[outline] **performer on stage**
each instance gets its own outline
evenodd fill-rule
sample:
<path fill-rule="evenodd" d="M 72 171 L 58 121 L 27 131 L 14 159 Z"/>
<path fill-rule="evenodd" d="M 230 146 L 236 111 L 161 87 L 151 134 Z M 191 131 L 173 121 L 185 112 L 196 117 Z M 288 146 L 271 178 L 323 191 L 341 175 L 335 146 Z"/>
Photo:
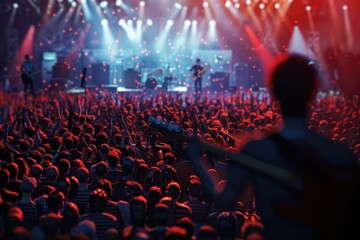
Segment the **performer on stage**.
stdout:
<path fill-rule="evenodd" d="M 33 81 L 32 74 L 36 72 L 36 70 L 35 66 L 33 62 L 30 58 L 30 55 L 26 54 L 28 55 L 25 55 L 25 60 L 22 64 L 20 69 L 22 74 L 21 76 L 23 84 L 24 84 L 24 93 L 26 93 L 29 86 L 30 88 L 31 94 L 34 94 Z"/>
<path fill-rule="evenodd" d="M 201 60 L 199 59 L 197 59 L 195 64 L 194 64 L 190 70 L 191 73 L 192 71 L 192 77 L 195 82 L 195 91 L 197 95 L 200 94 L 201 94 L 202 88 L 202 75 L 206 69 L 201 65 Z"/>

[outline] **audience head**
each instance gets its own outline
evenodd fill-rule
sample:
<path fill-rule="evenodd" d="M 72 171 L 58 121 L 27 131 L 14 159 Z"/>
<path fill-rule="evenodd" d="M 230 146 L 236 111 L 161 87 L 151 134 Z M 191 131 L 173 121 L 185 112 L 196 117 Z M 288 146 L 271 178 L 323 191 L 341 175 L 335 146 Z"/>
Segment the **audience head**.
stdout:
<path fill-rule="evenodd" d="M 194 228 L 194 224 L 191 219 L 187 217 L 183 217 L 177 221 L 176 226 L 180 227 L 186 230 L 186 236 L 188 240 L 191 240 L 195 230 Z"/>
<path fill-rule="evenodd" d="M 242 226 L 241 230 L 243 239 L 246 240 L 261 240 L 265 239 L 265 233 L 263 225 L 261 223 L 257 221 L 251 220 L 251 221 L 244 222 L 246 223 Z"/>
<path fill-rule="evenodd" d="M 217 240 L 217 234 L 215 230 L 210 226 L 206 225 L 202 225 L 204 226 L 201 226 L 197 235 L 197 240 Z"/>
<path fill-rule="evenodd" d="M 83 167 L 82 167 L 78 169 L 76 173 L 76 177 L 79 181 L 79 183 L 87 183 L 89 179 L 89 170 L 87 168 Z"/>
<path fill-rule="evenodd" d="M 0 189 L 4 189 L 8 185 L 10 178 L 10 174 L 8 170 L 6 169 L 0 169 Z"/>
<path fill-rule="evenodd" d="M 109 199 L 112 195 L 112 185 L 110 181 L 106 179 L 101 179 L 99 180 L 95 183 L 95 184 L 94 188 L 97 189 L 101 189 L 105 191 L 107 196 L 108 196 Z"/>
<path fill-rule="evenodd" d="M 57 151 L 59 151 L 63 143 L 62 138 L 57 136 L 53 137 L 50 140 L 49 144 L 51 149 Z"/>
<path fill-rule="evenodd" d="M 179 199 L 181 191 L 180 185 L 176 182 L 172 182 L 168 184 L 166 191 L 167 196 L 171 197 L 173 199 L 171 200 L 177 201 Z"/>
<path fill-rule="evenodd" d="M 49 167 L 48 166 L 47 173 L 47 179 L 52 181 L 56 181 L 59 175 L 59 172 L 57 167 L 53 165 Z"/>
<path fill-rule="evenodd" d="M 31 195 L 36 187 L 37 187 L 37 182 L 35 178 L 31 177 L 24 179 L 21 184 L 20 187 L 21 190 L 23 194 L 29 194 Z"/>
<path fill-rule="evenodd" d="M 50 212 L 56 213 L 57 214 L 63 206 L 65 199 L 65 197 L 63 193 L 61 192 L 55 192 L 51 194 L 50 194 L 47 199 L 47 204 Z"/>
<path fill-rule="evenodd" d="M 61 220 L 60 216 L 54 213 L 51 213 L 41 216 L 40 221 L 40 227 L 44 234 L 47 239 L 53 239 L 60 233 L 61 225 Z"/>
<path fill-rule="evenodd" d="M 64 208 L 62 216 L 63 216 L 62 221 L 62 226 L 65 231 L 68 232 L 78 224 L 79 218 L 79 210 L 76 204 L 69 202 Z"/>
<path fill-rule="evenodd" d="M 89 199 L 89 203 L 91 211 L 91 212 L 96 213 L 101 212 L 105 206 L 108 198 L 106 193 L 104 190 L 100 189 L 97 189 L 93 191 L 92 192 Z"/>
<path fill-rule="evenodd" d="M 196 177 L 197 178 L 191 178 L 189 181 L 188 185 L 188 189 L 189 193 L 192 198 L 199 198 L 202 190 L 202 188 L 200 180 Z"/>
<path fill-rule="evenodd" d="M 166 226 L 169 218 L 169 209 L 167 205 L 160 203 L 159 203 L 155 205 L 154 214 L 154 220 L 157 226 Z"/>
<path fill-rule="evenodd" d="M 31 166 L 30 171 L 30 176 L 33 177 L 38 180 L 42 177 L 43 172 L 43 168 L 42 166 L 38 164 L 35 164 Z"/>
<path fill-rule="evenodd" d="M 221 239 L 234 239 L 237 233 L 237 227 L 238 229 L 237 223 L 237 219 L 235 214 L 231 212 L 222 212 L 217 218 L 216 224 L 217 228 L 217 231 Z"/>
<path fill-rule="evenodd" d="M 165 234 L 165 239 L 168 240 L 187 240 L 187 235 L 186 230 L 182 228 L 177 226 L 173 226 L 168 229 Z"/>
<path fill-rule="evenodd" d="M 18 166 L 14 163 L 10 163 L 7 165 L 7 169 L 9 173 L 10 180 L 16 180 L 17 178 L 17 177 L 19 170 Z"/>

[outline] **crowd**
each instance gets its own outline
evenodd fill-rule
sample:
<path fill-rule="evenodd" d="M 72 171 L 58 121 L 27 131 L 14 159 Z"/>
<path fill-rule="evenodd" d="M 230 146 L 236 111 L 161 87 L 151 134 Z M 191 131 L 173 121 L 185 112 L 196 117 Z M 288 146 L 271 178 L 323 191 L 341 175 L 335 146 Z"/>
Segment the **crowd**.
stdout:
<path fill-rule="evenodd" d="M 103 91 L 89 91 L 85 94 L 71 94 L 63 92 L 42 92 L 35 96 L 0 92 L 0 162 L 0 232 L 2 239 L 172 239 L 263 239 L 265 232 L 250 185 L 233 209 L 222 210 L 206 193 L 189 157 L 187 138 L 197 134 L 211 143 L 217 144 L 229 149 L 239 149 L 250 139 L 266 135 L 280 128 L 283 120 L 276 103 L 272 101 L 268 91 L 254 91 L 241 89 L 235 94 L 204 94 L 200 101 L 195 101 L 192 95 L 165 93 L 120 94 Z M 360 97 L 341 94 L 319 93 L 311 107 L 307 126 L 325 137 L 348 146 L 360 161 Z M 227 159 L 219 156 L 210 160 L 211 168 L 208 173 L 219 178 L 218 186 L 225 182 Z M 181 131 L 173 131 L 176 127 L 181 125 Z"/>

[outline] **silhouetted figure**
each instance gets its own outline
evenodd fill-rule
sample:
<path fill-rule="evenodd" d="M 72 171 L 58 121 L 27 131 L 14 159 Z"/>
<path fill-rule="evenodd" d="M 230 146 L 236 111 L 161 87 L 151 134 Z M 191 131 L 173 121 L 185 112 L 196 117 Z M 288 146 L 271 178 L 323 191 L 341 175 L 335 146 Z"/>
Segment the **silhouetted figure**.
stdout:
<path fill-rule="evenodd" d="M 310 60 L 298 55 L 290 55 L 278 63 L 269 76 L 269 86 L 274 98 L 279 104 L 284 121 L 283 127 L 281 131 L 264 139 L 251 141 L 242 148 L 241 152 L 271 164 L 290 170 L 295 173 L 301 171 L 306 167 L 306 173 L 315 178 L 321 178 L 324 172 L 316 168 L 316 161 L 330 167 L 356 167 L 356 160 L 348 149 L 342 145 L 323 138 L 308 128 L 307 120 L 308 106 L 316 96 L 317 88 L 319 84 L 316 70 Z M 303 205 L 301 195 L 283 184 L 264 175 L 255 173 L 246 169 L 234 162 L 229 163 L 227 174 L 227 184 L 221 192 L 213 192 L 215 184 L 208 176 L 206 170 L 198 159 L 199 150 L 196 149 L 196 140 L 191 145 L 189 151 L 204 185 L 213 198 L 224 210 L 229 209 L 233 206 L 245 188 L 247 182 L 251 182 L 254 186 L 255 191 L 256 207 L 264 224 L 266 239 L 319 239 L 319 233 L 307 224 L 319 213 L 310 209 L 303 214 L 308 214 L 309 221 L 301 222 L 290 221 L 280 214 L 274 206 L 275 201 L 280 200 L 287 205 L 295 206 Z M 317 197 L 322 198 L 314 191 L 314 204 Z M 329 235 L 337 229 L 328 228 Z M 328 209 L 328 213 L 337 210 L 335 205 L 334 209 Z M 328 201 L 335 202 L 329 197 Z"/>
<path fill-rule="evenodd" d="M 26 54 L 28 55 L 25 55 L 25 60 L 22 64 L 20 69 L 22 74 L 21 76 L 23 84 L 24 84 L 24 93 L 26 93 L 28 88 L 30 88 L 31 94 L 34 94 L 33 80 L 32 75 L 35 73 L 36 69 L 34 64 L 32 60 L 31 62 L 30 55 Z"/>

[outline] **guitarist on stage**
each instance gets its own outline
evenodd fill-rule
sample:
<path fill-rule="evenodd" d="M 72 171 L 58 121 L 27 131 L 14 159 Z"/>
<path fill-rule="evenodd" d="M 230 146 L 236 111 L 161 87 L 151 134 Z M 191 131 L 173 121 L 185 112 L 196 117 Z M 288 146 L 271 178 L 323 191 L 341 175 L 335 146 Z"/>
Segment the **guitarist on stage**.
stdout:
<path fill-rule="evenodd" d="M 359 226 L 355 223 L 358 218 L 359 202 L 354 202 L 353 197 L 359 190 L 356 186 L 355 177 L 351 185 L 347 181 L 350 171 L 341 173 L 339 169 L 349 169 L 356 170 L 357 163 L 355 158 L 346 146 L 324 138 L 308 128 L 307 117 L 310 109 L 309 105 L 315 97 L 319 86 L 317 71 L 307 58 L 296 55 L 290 55 L 278 63 L 269 76 L 269 86 L 274 98 L 279 104 L 284 123 L 281 130 L 274 134 L 262 139 L 253 140 L 246 144 L 240 152 L 239 158 L 251 157 L 292 172 L 298 175 L 300 181 L 292 187 L 275 179 L 281 175 L 278 171 L 266 171 L 269 167 L 254 171 L 249 171 L 252 159 L 241 164 L 239 160 L 229 162 L 226 177 L 226 185 L 220 189 L 216 181 L 208 175 L 208 164 L 200 159 L 200 143 L 195 140 L 189 143 L 189 154 L 208 194 L 220 206 L 227 211 L 232 208 L 243 192 L 247 183 L 251 183 L 255 191 L 256 209 L 263 222 L 265 230 L 265 239 L 275 240 L 346 239 L 345 235 L 357 230 Z M 330 169 L 337 169 L 338 175 L 329 170 Z M 208 152 L 216 147 L 208 147 Z M 352 221 L 354 215 L 356 220 Z"/>
<path fill-rule="evenodd" d="M 34 94 L 33 80 L 32 75 L 36 70 L 35 66 L 33 62 L 30 58 L 30 55 L 26 54 L 28 55 L 25 55 L 25 60 L 22 64 L 20 69 L 22 74 L 21 77 L 22 81 L 24 85 L 24 93 L 26 93 L 28 88 L 30 88 L 31 94 Z"/>
<path fill-rule="evenodd" d="M 201 94 L 202 88 L 202 75 L 205 71 L 204 67 L 201 64 L 201 60 L 199 59 L 197 59 L 195 64 L 191 67 L 190 72 L 192 72 L 192 76 L 194 81 L 195 81 L 195 88 L 196 96 L 198 96 L 198 94 Z"/>

